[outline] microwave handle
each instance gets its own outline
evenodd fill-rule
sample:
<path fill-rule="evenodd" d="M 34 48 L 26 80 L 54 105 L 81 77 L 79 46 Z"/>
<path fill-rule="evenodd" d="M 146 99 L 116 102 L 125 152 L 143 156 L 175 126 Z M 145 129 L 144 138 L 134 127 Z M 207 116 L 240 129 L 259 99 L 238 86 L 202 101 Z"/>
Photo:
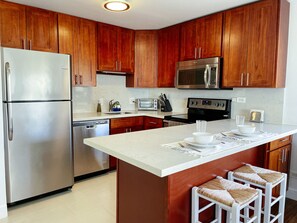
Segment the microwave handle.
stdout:
<path fill-rule="evenodd" d="M 204 79 L 205 87 L 208 88 L 208 84 L 207 75 L 208 70 L 208 66 L 207 64 L 204 72 Z"/>
<path fill-rule="evenodd" d="M 206 67 L 208 70 L 208 79 L 207 84 L 208 82 L 208 87 L 209 87 L 211 83 L 210 84 L 211 80 L 211 67 L 208 65 L 206 65 Z"/>
<path fill-rule="evenodd" d="M 204 73 L 204 79 L 205 87 L 208 88 L 209 88 L 210 82 L 210 77 L 211 79 L 210 75 L 211 75 L 210 71 L 210 67 L 207 63 Z"/>

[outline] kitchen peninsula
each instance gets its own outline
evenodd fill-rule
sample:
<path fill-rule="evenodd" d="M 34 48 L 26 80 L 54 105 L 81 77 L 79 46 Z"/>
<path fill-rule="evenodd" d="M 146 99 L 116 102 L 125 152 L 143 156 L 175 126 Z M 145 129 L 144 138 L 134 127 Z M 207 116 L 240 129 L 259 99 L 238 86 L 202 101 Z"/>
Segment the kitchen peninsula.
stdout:
<path fill-rule="evenodd" d="M 85 139 L 84 142 L 88 145 L 111 155 L 119 159 L 117 173 L 117 223 L 182 223 L 190 223 L 190 190 L 194 185 L 198 185 L 211 179 L 217 175 L 225 177 L 228 171 L 239 167 L 244 163 L 249 163 L 258 166 L 267 166 L 267 160 L 266 153 L 268 148 L 272 141 L 278 140 L 290 136 L 297 133 L 297 126 L 268 124 L 257 124 L 257 127 L 268 133 L 267 137 L 259 138 L 258 140 L 244 141 L 239 140 L 237 145 L 214 154 L 206 156 L 193 155 L 163 146 L 165 144 L 181 141 L 187 137 L 191 136 L 195 129 L 195 124 L 130 133 L 101 137 Z M 207 127 L 207 131 L 215 134 L 236 129 L 234 120 L 210 121 Z"/>

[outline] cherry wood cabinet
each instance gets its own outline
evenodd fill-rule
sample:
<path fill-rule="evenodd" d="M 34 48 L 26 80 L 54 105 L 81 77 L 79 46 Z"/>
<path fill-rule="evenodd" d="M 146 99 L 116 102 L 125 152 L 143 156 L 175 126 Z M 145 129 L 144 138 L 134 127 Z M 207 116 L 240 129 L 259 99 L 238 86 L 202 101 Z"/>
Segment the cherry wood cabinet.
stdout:
<path fill-rule="evenodd" d="M 156 30 L 150 31 L 135 31 L 135 70 L 134 75 L 126 75 L 126 87 L 146 87 L 148 88 L 157 86 L 157 82 L 158 52 L 158 34 Z"/>
<path fill-rule="evenodd" d="M 45 51 L 52 52 L 58 52 L 58 42 L 57 13 L 41 9 L 33 8 L 28 6 L 26 10 L 27 18 L 27 36 L 28 44 L 27 48 L 31 50 Z"/>
<path fill-rule="evenodd" d="M 119 118 L 110 120 L 110 133 L 111 135 L 123 133 L 133 132 L 143 130 L 144 117 L 141 116 L 139 117 Z M 109 156 L 109 161 L 110 169 L 116 169 L 117 161 L 117 160 L 115 157 L 111 156 Z"/>
<path fill-rule="evenodd" d="M 96 22 L 67 15 L 63 14 L 59 14 L 58 25 L 59 23 L 59 53 L 70 54 L 72 59 L 72 80 L 73 86 L 96 86 Z"/>
<path fill-rule="evenodd" d="M 163 119 L 159 118 L 149 117 L 144 117 L 144 122 L 143 126 L 144 130 L 159 128 L 162 128 L 163 126 Z"/>
<path fill-rule="evenodd" d="M 33 50 L 53 52 L 58 52 L 58 46 L 57 13 L 50 11 L 17 4 L 0 1 L 1 19 L 1 46 L 7 47 L 18 48 Z"/>
<path fill-rule="evenodd" d="M 223 27 L 223 13 L 217 13 L 212 15 L 211 15 L 197 19 L 186 22 L 181 24 L 180 59 L 181 61 L 194 59 L 201 58 L 206 58 L 210 57 L 221 56 L 222 31 Z"/>
<path fill-rule="evenodd" d="M 174 26 L 173 26 L 158 30 L 158 87 L 174 87 L 175 85 L 175 81 L 174 83 L 175 78 L 176 62 L 180 61 L 179 60 L 179 55 L 180 29 L 180 25 L 176 25 Z"/>
<path fill-rule="evenodd" d="M 26 16 L 25 9 L 26 7 L 22 5 L 0 1 L 0 40 L 1 46 L 5 47 L 20 48 L 25 48 L 26 46 Z"/>
<path fill-rule="evenodd" d="M 98 23 L 98 71 L 105 71 L 122 72 L 133 73 L 134 69 L 134 46 L 135 38 L 134 31 L 129 29 L 119 27 L 102 23 Z"/>
<path fill-rule="evenodd" d="M 223 69 L 223 87 L 285 87 L 286 60 L 288 35 L 289 3 L 284 0 L 264 0 L 245 6 L 233 9 L 225 12 L 223 47 L 224 68 Z"/>
<path fill-rule="evenodd" d="M 269 169 L 285 173 L 289 175 L 290 170 L 291 150 L 292 136 L 289 136 L 276 140 L 267 144 L 266 154 L 265 163 L 265 167 Z M 279 195 L 279 186 L 273 190 L 274 197 Z M 289 182 L 287 182 L 287 187 L 288 189 Z M 289 181 L 289 178 L 286 180 Z"/>

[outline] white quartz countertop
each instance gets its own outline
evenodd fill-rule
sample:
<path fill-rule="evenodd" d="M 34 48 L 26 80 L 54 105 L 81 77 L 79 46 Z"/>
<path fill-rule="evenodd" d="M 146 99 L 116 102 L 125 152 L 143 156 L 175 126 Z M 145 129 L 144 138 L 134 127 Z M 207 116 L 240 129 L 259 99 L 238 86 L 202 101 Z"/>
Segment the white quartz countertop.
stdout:
<path fill-rule="evenodd" d="M 90 113 L 74 113 L 73 116 L 73 121 L 84 121 L 100 119 L 107 119 L 120 118 L 131 117 L 142 116 L 146 116 L 164 119 L 164 116 L 171 115 L 183 114 L 186 112 L 170 112 L 152 111 L 122 111 L 121 113 L 117 114 L 106 114 L 105 112 L 97 113 L 96 112 Z"/>
<path fill-rule="evenodd" d="M 161 145 L 181 141 L 187 137 L 191 137 L 193 132 L 196 130 L 196 124 L 190 124 L 188 125 L 184 125 L 150 130 L 121 134 L 84 139 L 84 143 L 126 162 L 160 177 L 164 177 L 181 171 L 196 166 L 239 152 L 267 143 L 289 135 L 297 134 L 297 126 L 289 125 L 266 124 L 262 124 L 261 129 L 266 132 L 275 133 L 271 136 L 255 142 L 248 142 L 240 143 L 239 145 L 212 155 L 201 157 L 193 156 L 170 148 L 166 148 Z M 211 133 L 219 133 L 236 129 L 235 120 L 220 120 L 220 121 L 207 122 L 207 131 Z M 260 124 L 256 124 L 258 129 L 260 128 Z"/>

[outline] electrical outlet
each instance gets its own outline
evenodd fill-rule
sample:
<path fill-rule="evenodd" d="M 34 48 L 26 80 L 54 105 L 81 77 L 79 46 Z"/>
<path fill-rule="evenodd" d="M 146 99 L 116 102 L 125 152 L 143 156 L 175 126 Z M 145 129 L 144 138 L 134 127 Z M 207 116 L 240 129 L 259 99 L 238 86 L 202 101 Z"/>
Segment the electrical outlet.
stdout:
<path fill-rule="evenodd" d="M 246 103 L 246 98 L 244 97 L 237 97 L 237 103 Z"/>
<path fill-rule="evenodd" d="M 129 98 L 129 104 L 135 104 L 135 98 L 133 97 L 131 98 Z"/>

